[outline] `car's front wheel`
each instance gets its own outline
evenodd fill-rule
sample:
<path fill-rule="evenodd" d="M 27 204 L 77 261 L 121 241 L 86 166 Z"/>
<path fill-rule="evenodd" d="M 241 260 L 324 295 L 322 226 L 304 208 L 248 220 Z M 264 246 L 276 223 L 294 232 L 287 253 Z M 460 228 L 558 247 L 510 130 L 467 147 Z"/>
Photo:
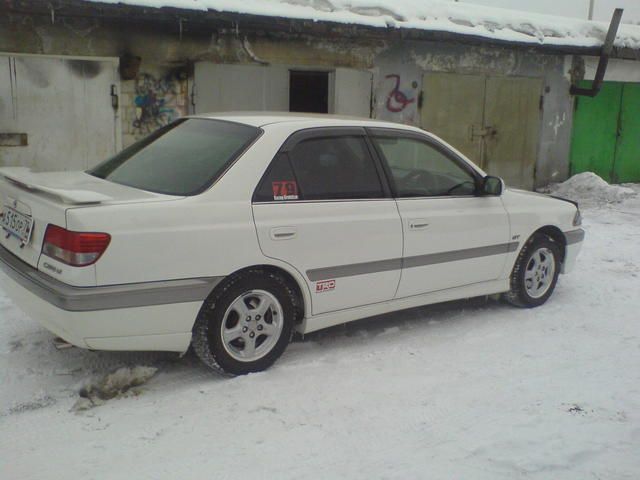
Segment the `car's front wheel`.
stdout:
<path fill-rule="evenodd" d="M 264 370 L 269 367 L 282 355 L 292 336 L 297 308 L 295 295 L 284 279 L 276 274 L 259 270 L 250 270 L 233 276 L 222 286 L 214 291 L 204 303 L 194 326 L 192 344 L 197 355 L 210 368 L 227 375 L 240 375 Z"/>
<path fill-rule="evenodd" d="M 527 308 L 535 307 L 544 304 L 554 291 L 560 271 L 561 253 L 559 246 L 554 240 L 544 234 L 535 234 L 527 243 L 520 252 L 513 269 L 510 281 L 511 289 L 504 296 L 507 301 L 515 306 Z"/>

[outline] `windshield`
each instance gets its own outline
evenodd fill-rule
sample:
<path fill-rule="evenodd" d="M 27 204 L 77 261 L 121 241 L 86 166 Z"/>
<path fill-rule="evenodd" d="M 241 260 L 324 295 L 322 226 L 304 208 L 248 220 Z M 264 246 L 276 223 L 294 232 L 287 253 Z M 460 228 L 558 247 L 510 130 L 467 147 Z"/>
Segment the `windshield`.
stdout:
<path fill-rule="evenodd" d="M 158 193 L 183 196 L 198 194 L 211 185 L 225 170 L 259 135 L 260 130 L 250 126 L 219 120 L 189 118 L 180 120 L 161 128 L 144 139 L 136 143 L 89 171 L 91 175 L 116 183 Z"/>

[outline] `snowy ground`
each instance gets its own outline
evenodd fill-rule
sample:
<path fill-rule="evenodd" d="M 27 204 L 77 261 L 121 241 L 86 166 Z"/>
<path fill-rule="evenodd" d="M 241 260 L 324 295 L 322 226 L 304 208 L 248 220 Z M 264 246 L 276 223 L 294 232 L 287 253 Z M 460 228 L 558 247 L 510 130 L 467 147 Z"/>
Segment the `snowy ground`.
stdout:
<path fill-rule="evenodd" d="M 319 332 L 293 344 L 271 371 L 228 380 L 210 374 L 191 356 L 181 359 L 169 354 L 94 353 L 77 349 L 57 352 L 51 344 L 52 335 L 20 313 L 0 291 L 0 478 L 6 480 L 92 478 L 107 479 L 245 478 L 552 479 L 638 479 L 640 470 L 640 195 L 613 204 L 587 207 L 583 213 L 587 238 L 575 272 L 562 278 L 555 294 L 544 307 L 523 311 L 482 299 L 402 312 Z M 159 370 L 148 383 L 93 409 L 71 412 L 82 388 L 121 366 L 152 366 Z"/>

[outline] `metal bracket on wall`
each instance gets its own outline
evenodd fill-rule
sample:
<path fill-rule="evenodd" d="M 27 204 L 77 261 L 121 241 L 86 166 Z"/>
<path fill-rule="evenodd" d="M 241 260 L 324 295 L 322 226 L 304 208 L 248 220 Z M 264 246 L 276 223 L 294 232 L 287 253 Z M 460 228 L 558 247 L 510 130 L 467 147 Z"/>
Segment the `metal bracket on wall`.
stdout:
<path fill-rule="evenodd" d="M 594 79 L 591 88 L 582 88 L 572 85 L 570 89 L 570 95 L 576 95 L 595 97 L 601 89 L 610 56 L 613 50 L 613 46 L 621 20 L 624 9 L 616 8 L 614 12 L 604 44 L 601 53 L 600 58 Z"/>
<path fill-rule="evenodd" d="M 28 146 L 28 133 L 0 133 L 0 147 L 11 147 Z"/>
<path fill-rule="evenodd" d="M 482 126 L 484 127 L 474 125 L 470 125 L 468 128 L 469 138 L 472 142 L 476 137 L 486 138 L 487 137 L 495 137 L 498 133 L 496 128 L 491 126 Z"/>
<path fill-rule="evenodd" d="M 117 93 L 117 89 L 116 85 L 112 84 L 110 88 L 110 92 L 111 102 L 112 108 L 117 111 L 119 106 L 119 98 Z"/>

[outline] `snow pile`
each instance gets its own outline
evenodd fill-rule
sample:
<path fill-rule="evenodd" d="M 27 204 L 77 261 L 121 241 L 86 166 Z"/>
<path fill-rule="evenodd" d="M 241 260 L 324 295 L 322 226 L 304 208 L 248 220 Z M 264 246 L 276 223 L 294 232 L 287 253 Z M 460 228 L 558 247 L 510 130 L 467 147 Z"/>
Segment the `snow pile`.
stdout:
<path fill-rule="evenodd" d="M 398 28 L 445 32 L 483 37 L 498 40 L 534 44 L 589 47 L 598 47 L 603 44 L 609 23 L 568 18 L 438 0 L 245 0 L 241 2 L 236 0 L 88 0 L 104 3 L 122 3 L 150 7 L 169 7 L 185 9 L 214 11 L 362 25 L 381 28 Z M 615 43 L 616 47 L 640 48 L 640 26 L 621 25 Z"/>
<path fill-rule="evenodd" d="M 123 367 L 105 376 L 98 382 L 85 386 L 80 392 L 80 398 L 73 407 L 72 410 L 77 411 L 85 410 L 102 404 L 107 400 L 126 394 L 133 388 L 144 384 L 154 376 L 158 369 L 154 367 L 136 366 L 132 368 Z"/>
<path fill-rule="evenodd" d="M 636 192 L 631 188 L 610 184 L 593 172 L 584 172 L 573 176 L 563 183 L 557 184 L 550 187 L 550 192 L 554 195 L 573 200 L 585 205 L 600 205 L 605 204 L 618 203 L 628 198 L 635 196 Z"/>

